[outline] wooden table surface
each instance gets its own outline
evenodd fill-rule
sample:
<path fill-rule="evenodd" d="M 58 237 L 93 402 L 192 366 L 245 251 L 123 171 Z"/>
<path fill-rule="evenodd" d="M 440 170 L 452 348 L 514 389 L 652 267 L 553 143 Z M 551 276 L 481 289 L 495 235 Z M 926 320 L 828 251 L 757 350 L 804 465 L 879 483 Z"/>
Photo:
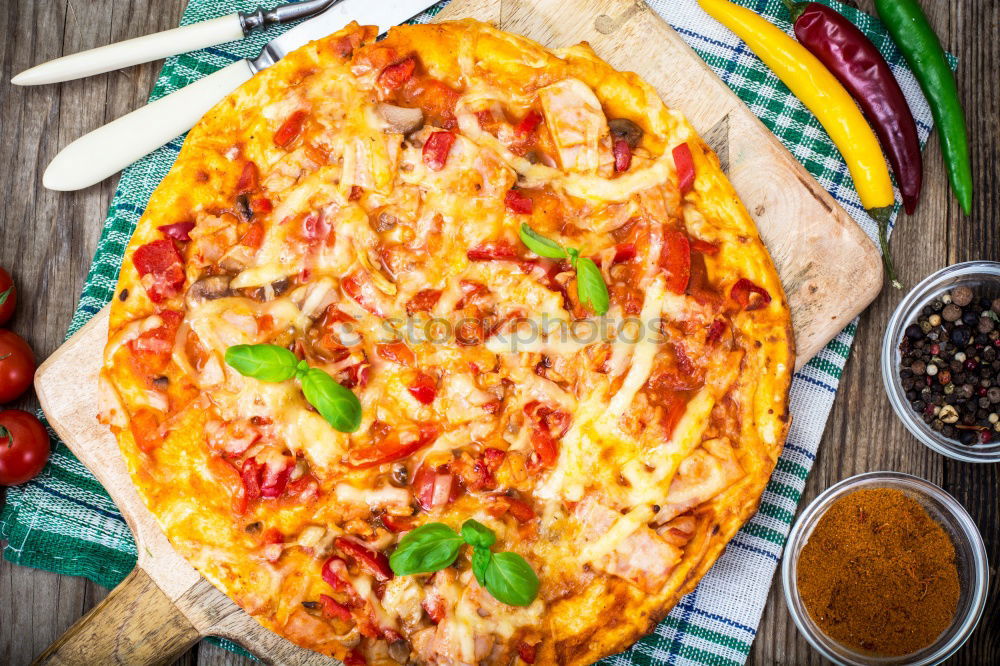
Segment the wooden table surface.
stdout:
<path fill-rule="evenodd" d="M 55 193 L 42 188 L 41 173 L 58 150 L 80 135 L 143 104 L 159 70 L 159 62 L 65 84 L 23 89 L 10 86 L 9 78 L 28 67 L 65 54 L 177 26 L 184 4 L 181 0 L 4 0 L 0 5 L 0 34 L 7 35 L 0 57 L 0 181 L 0 263 L 13 274 L 21 292 L 13 328 L 30 342 L 39 358 L 49 355 L 62 341 L 88 269 L 115 186 L 115 178 L 77 193 Z M 879 376 L 879 346 L 886 321 L 903 294 L 886 289 L 862 317 L 858 333 L 803 500 L 808 501 L 837 480 L 869 470 L 895 470 L 918 475 L 942 486 L 968 508 L 983 534 L 991 560 L 992 595 L 979 628 L 950 664 L 1000 664 L 1000 601 L 995 567 L 1000 559 L 1000 466 L 956 463 L 931 452 L 910 436 L 892 414 Z M 996 87 L 1000 58 L 1000 3 L 996 0 L 924 0 L 923 4 L 947 48 L 960 57 L 958 78 L 970 125 L 976 190 L 973 216 L 965 218 L 949 192 L 935 134 L 925 156 L 925 190 L 917 215 L 903 219 L 891 242 L 901 278 L 908 286 L 947 264 L 974 259 L 1000 260 L 1000 103 Z M 106 590 L 81 578 L 62 576 L 0 562 L 0 663 L 18 665 L 27 663 L 105 595 Z M 823 662 L 792 626 L 776 579 L 749 660 L 755 664 L 807 664 Z M 180 664 L 242 664 L 251 662 L 203 642 L 181 658 Z M 34 409 L 38 403 L 29 396 L 12 406 Z M 872 0 L 851 2 L 871 12 Z"/>

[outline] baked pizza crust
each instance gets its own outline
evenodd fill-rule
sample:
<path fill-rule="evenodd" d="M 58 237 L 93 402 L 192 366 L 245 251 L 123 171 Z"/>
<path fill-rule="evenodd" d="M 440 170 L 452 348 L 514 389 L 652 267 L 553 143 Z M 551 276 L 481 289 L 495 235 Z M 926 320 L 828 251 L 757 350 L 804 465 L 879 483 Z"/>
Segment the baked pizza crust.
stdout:
<path fill-rule="evenodd" d="M 525 641 L 535 647 L 535 663 L 585 664 L 625 649 L 661 621 L 684 594 L 691 591 L 754 511 L 778 458 L 788 429 L 788 391 L 795 358 L 789 308 L 776 271 L 751 219 L 712 153 L 679 112 L 666 108 L 654 90 L 634 74 L 612 70 L 586 43 L 555 51 L 473 20 L 394 28 L 383 42 L 374 43 L 374 29 L 353 26 L 295 51 L 220 102 L 190 132 L 173 168 L 155 191 L 129 243 L 111 312 L 111 330 L 102 377 L 102 416 L 115 433 L 139 493 L 174 545 L 198 570 L 262 624 L 298 644 L 343 659 L 361 651 L 369 663 L 389 662 L 390 633 L 374 641 L 301 605 L 331 591 L 319 570 L 332 548 L 302 537 L 306 526 L 351 533 L 352 521 L 367 520 L 337 484 L 390 495 L 376 475 L 345 470 L 340 461 L 353 447 L 348 435 L 324 430 L 307 411 L 274 413 L 272 419 L 305 419 L 297 433 L 310 440 L 298 454 L 318 483 L 319 500 L 283 496 L 234 514 L 234 498 L 242 493 L 240 472 L 225 454 L 205 443 L 219 427 L 214 404 L 232 405 L 233 371 L 220 367 L 227 382 L 209 388 L 181 338 L 236 310 L 192 305 L 191 285 L 220 262 L 204 239 L 246 222 L 234 202 L 246 160 L 260 165 L 261 188 L 272 193 L 274 211 L 264 214 L 266 234 L 283 222 L 272 218 L 310 203 L 290 203 L 282 193 L 349 204 L 357 186 L 365 193 L 360 204 L 371 215 L 406 174 L 393 168 L 403 136 L 372 128 L 378 53 L 417 54 L 424 74 L 464 91 L 452 130 L 482 151 L 495 150 L 498 166 L 478 187 L 548 186 L 593 209 L 661 187 L 667 210 L 680 210 L 687 233 L 722 249 L 703 258 L 709 282 L 724 301 L 728 338 L 706 354 L 706 376 L 732 378 L 710 402 L 695 441 L 664 451 L 664 474 L 639 470 L 631 487 L 615 483 L 634 461 L 646 422 L 634 440 L 608 434 L 601 416 L 609 401 L 580 399 L 560 448 L 560 460 L 530 483 L 539 523 L 530 530 L 505 517 L 492 523 L 504 549 L 520 551 L 539 572 L 542 593 L 533 606 L 515 609 L 489 599 L 461 563 L 448 581 L 488 614 L 465 628 L 478 638 L 488 626 L 497 627 L 484 660 L 509 664 Z M 605 118 L 628 118 L 644 131 L 630 172 L 611 176 L 600 160 L 592 170 L 568 168 L 566 149 L 549 172 L 502 150 L 501 142 L 460 110 L 490 96 L 514 116 L 532 107 L 540 92 L 567 80 L 582 82 L 596 97 Z M 682 512 L 680 560 L 661 581 L 611 574 L 615 546 L 585 532 L 609 505 L 619 528 L 631 516 L 650 526 L 660 506 L 626 500 L 649 496 L 641 482 L 661 490 L 685 479 L 685 460 L 699 482 L 706 483 L 700 464 L 743 471 L 739 479 Z M 384 590 L 376 620 L 409 640 L 416 660 L 461 663 L 464 653 L 447 642 L 413 603 L 425 589 L 444 585 L 422 576 Z M 191 243 L 176 243 L 185 255 L 185 284 L 165 298 L 136 267 L 136 250 L 165 239 L 161 226 L 192 222 Z M 519 217 L 484 212 L 490 204 L 456 191 L 451 210 L 435 198 L 446 220 L 457 211 L 509 237 Z M 273 139 L 290 115 L 303 108 L 310 116 L 310 148 L 285 149 Z M 147 358 L 149 331 L 160 331 L 171 308 L 182 314 L 167 360 Z M 670 149 L 685 141 L 691 149 L 697 178 L 693 190 L 680 198 Z M 430 516 L 457 527 L 465 517 L 482 514 L 483 496 L 470 492 Z M 733 306 L 733 286 L 745 279 L 768 294 L 771 301 L 748 308 Z M 344 159 L 372 159 L 363 177 L 348 178 Z M 428 250 L 434 271 L 446 271 L 458 259 Z M 367 406 L 387 401 L 400 386 L 387 381 Z M 260 534 L 272 528 L 286 541 L 276 546 Z M 259 289 L 246 265 L 236 279 Z M 428 172 L 419 187 L 433 192 L 437 175 Z M 385 529 L 370 535 L 390 553 Z M 350 158 L 352 140 L 371 148 Z M 705 445 L 704 432 L 715 432 L 723 443 Z M 578 238 L 583 247 L 597 237 L 585 229 Z M 695 308 L 689 301 L 665 296 L 663 301 Z M 635 533 L 669 536 L 637 524 Z M 621 418 L 643 417 L 634 404 Z M 319 148 L 329 157 L 304 153 Z M 417 510 L 417 523 L 429 517 Z"/>

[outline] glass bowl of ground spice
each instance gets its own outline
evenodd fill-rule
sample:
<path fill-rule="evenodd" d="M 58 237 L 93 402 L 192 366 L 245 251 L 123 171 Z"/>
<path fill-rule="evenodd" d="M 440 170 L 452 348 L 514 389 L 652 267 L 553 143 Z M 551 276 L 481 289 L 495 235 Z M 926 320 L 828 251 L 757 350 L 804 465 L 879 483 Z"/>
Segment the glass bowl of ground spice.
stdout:
<path fill-rule="evenodd" d="M 873 472 L 846 479 L 823 492 L 801 514 L 790 534 L 782 565 L 782 578 L 786 602 L 796 626 L 815 649 L 834 663 L 855 666 L 936 664 L 953 654 L 975 629 L 986 603 L 989 573 L 985 547 L 976 525 L 960 503 L 937 486 L 917 477 L 895 472 Z"/>
<path fill-rule="evenodd" d="M 882 377 L 892 406 L 908 430 L 928 447 L 946 456 L 968 462 L 1000 462 L 1000 263 L 977 261 L 952 265 L 930 276 L 917 285 L 898 305 L 886 329 L 882 350 Z"/>

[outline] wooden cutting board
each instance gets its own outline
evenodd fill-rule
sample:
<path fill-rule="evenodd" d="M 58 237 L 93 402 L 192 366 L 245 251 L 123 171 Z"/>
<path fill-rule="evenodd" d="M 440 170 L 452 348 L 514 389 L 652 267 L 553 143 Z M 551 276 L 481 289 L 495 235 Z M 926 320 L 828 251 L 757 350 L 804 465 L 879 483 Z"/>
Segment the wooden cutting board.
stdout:
<path fill-rule="evenodd" d="M 792 309 L 800 364 L 815 354 L 878 294 L 882 283 L 880 256 L 865 234 L 731 91 L 661 18 L 639 0 L 452 0 L 437 20 L 474 17 L 556 48 L 587 40 L 600 56 L 619 69 L 635 71 L 657 88 L 668 105 L 682 110 L 719 155 L 733 183 L 757 223 L 781 275 Z M 36 372 L 35 387 L 52 427 L 109 492 L 135 535 L 139 556 L 136 568 L 113 592 L 38 658 L 37 663 L 79 664 L 108 663 L 145 664 L 168 663 L 204 635 L 230 637 L 269 664 L 327 664 L 335 661 L 295 646 L 262 627 L 197 573 L 170 545 L 133 488 L 114 437 L 96 421 L 97 379 L 109 325 L 106 308 L 51 356 Z"/>

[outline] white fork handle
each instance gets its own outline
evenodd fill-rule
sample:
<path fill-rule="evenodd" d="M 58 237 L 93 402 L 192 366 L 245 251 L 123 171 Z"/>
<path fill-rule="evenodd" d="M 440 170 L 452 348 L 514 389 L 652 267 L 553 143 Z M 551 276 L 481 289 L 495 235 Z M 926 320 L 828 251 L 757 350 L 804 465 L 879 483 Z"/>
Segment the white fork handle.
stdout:
<path fill-rule="evenodd" d="M 248 60 L 240 60 L 175 92 L 130 113 L 81 137 L 66 147 L 54 158 L 43 175 L 43 185 L 47 188 L 59 191 L 79 190 L 99 182 L 193 127 L 203 115 L 222 99 L 249 79 L 254 73 Z"/>
<path fill-rule="evenodd" d="M 37 85 L 72 80 L 163 58 L 243 38 L 244 34 L 239 15 L 234 13 L 222 17 L 116 43 L 66 56 L 38 65 L 15 76 L 11 82 L 17 85 Z"/>

